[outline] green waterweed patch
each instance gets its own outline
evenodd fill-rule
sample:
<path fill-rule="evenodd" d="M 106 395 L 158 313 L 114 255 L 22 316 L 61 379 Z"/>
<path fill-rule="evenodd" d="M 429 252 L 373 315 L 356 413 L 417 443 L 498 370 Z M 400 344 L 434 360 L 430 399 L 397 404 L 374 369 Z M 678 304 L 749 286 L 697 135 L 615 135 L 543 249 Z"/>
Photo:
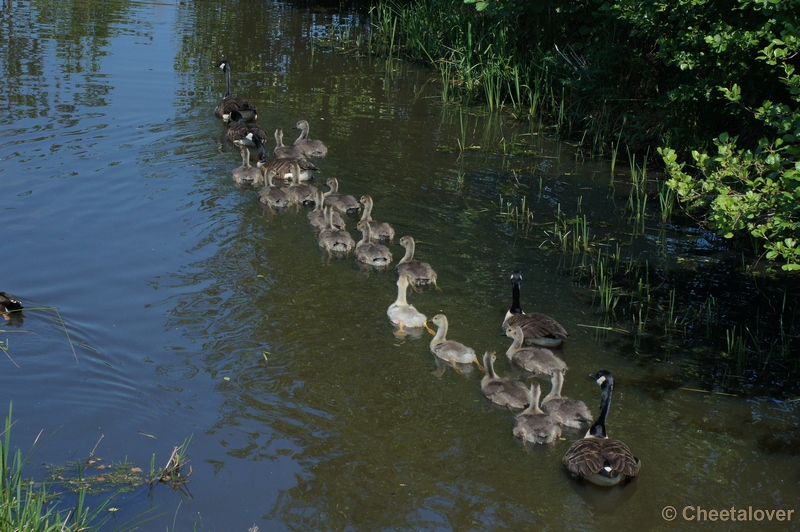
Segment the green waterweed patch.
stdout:
<path fill-rule="evenodd" d="M 69 462 L 65 465 L 49 464 L 45 466 L 48 482 L 61 484 L 66 491 L 77 492 L 84 490 L 87 494 L 94 495 L 106 492 L 129 492 L 146 483 L 142 469 L 131 462 L 105 463 L 102 458 L 94 457 L 85 460 Z"/>

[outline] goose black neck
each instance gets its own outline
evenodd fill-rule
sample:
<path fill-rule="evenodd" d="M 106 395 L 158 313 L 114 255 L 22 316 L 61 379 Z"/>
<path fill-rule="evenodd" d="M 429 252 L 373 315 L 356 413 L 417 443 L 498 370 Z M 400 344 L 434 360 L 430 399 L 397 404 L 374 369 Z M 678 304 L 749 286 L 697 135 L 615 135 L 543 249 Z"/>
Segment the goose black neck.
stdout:
<path fill-rule="evenodd" d="M 610 406 L 613 389 L 613 383 L 606 380 L 601 385 L 601 404 L 597 419 L 591 427 L 589 431 L 589 435 L 601 438 L 607 438 L 606 427 L 605 428 L 608 413 Z"/>
<path fill-rule="evenodd" d="M 522 312 L 520 305 L 520 293 L 521 281 L 517 274 L 519 272 L 514 272 L 514 275 L 512 275 L 512 304 L 509 310 L 510 314 L 521 314 Z"/>
<path fill-rule="evenodd" d="M 224 72 L 226 81 L 226 91 L 224 97 L 225 98 L 229 98 L 231 97 L 230 86 L 230 69 L 228 65 L 226 64 L 224 68 Z"/>
<path fill-rule="evenodd" d="M 257 134 L 253 134 L 253 141 L 256 146 L 259 156 L 259 161 L 264 163 L 268 162 L 268 156 L 266 151 L 260 138 Z"/>

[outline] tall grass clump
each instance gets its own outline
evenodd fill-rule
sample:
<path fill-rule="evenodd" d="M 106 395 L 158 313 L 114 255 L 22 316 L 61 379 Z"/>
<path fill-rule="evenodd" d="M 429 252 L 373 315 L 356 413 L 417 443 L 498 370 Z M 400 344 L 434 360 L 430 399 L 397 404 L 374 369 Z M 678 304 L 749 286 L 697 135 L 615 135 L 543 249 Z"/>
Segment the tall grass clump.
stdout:
<path fill-rule="evenodd" d="M 30 460 L 38 445 L 34 446 L 32 453 L 24 456 L 20 450 L 11 451 L 12 406 L 9 404 L 9 411 L 5 421 L 3 438 L 0 442 L 0 530 L 48 532 L 98 530 L 110 517 L 108 511 L 110 500 L 103 501 L 96 508 L 90 508 L 86 501 L 87 489 L 81 489 L 77 495 L 77 500 L 66 508 L 59 493 L 51 491 L 47 484 L 38 483 L 24 477 L 23 470 Z"/>
<path fill-rule="evenodd" d="M 186 495 L 190 495 L 187 487 L 187 482 L 193 471 L 192 467 L 188 463 L 188 448 L 193 436 L 189 436 L 181 445 L 173 447 L 173 451 L 164 467 L 160 468 L 156 467 L 156 459 L 155 454 L 152 456 L 149 475 L 149 482 L 151 489 L 158 483 L 163 483 L 179 493 Z"/>
<path fill-rule="evenodd" d="M 495 20 L 476 14 L 474 8 L 461 1 L 448 1 L 420 0 L 409 2 L 398 2 L 380 0 L 370 9 L 371 34 L 368 40 L 374 53 L 392 58 L 401 56 L 409 60 L 426 64 L 438 71 L 441 77 L 443 101 L 485 105 L 491 112 L 507 108 L 517 118 L 533 118 L 544 109 L 548 112 L 554 112 L 561 102 L 552 100 L 546 87 L 552 82 L 550 63 L 542 60 L 547 55 L 538 51 L 538 45 L 501 20 Z"/>
<path fill-rule="evenodd" d="M 637 166 L 635 156 L 629 152 L 630 175 L 631 179 L 629 196 L 627 208 L 630 214 L 630 220 L 634 228 L 634 234 L 643 234 L 645 227 L 645 217 L 648 197 L 647 190 L 647 180 L 646 159 L 641 167 Z"/>
<path fill-rule="evenodd" d="M 517 230 L 521 230 L 526 233 L 529 232 L 534 224 L 534 212 L 530 210 L 527 202 L 527 198 L 523 196 L 519 205 L 514 204 L 511 200 L 504 198 L 501 194 L 500 199 L 500 210 L 499 217 L 508 224 L 514 226 Z"/>

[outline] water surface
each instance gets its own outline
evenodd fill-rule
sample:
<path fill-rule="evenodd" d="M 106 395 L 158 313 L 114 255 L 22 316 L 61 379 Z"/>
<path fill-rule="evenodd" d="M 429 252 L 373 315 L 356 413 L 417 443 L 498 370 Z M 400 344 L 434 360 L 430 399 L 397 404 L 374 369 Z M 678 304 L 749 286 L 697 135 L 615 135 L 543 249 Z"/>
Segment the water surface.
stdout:
<path fill-rule="evenodd" d="M 9 355 L 0 357 L 0 405 L 14 404 L 13 442 L 26 450 L 39 432 L 56 435 L 37 451 L 35 462 L 62 464 L 94 453 L 110 463 L 128 459 L 146 470 L 155 452 L 157 464 L 190 435 L 191 497 L 158 485 L 151 494 L 145 486 L 116 500 L 118 523 L 155 507 L 159 517 L 144 528 L 244 530 L 255 524 L 263 530 L 526 530 L 534 527 L 596 529 L 691 527 L 697 523 L 662 520 L 662 507 L 796 509 L 800 488 L 797 402 L 699 393 L 679 353 L 643 357 L 593 328 L 598 316 L 564 268 L 563 257 L 520 235 L 497 217 L 499 192 L 523 183 L 539 219 L 551 221 L 562 204 L 572 208 L 594 188 L 606 199 L 607 166 L 577 160 L 570 150 L 539 138 L 534 145 L 540 157 L 456 150 L 463 131 L 458 113 L 439 104 L 438 82 L 425 71 L 335 52 L 311 42 L 331 24 L 349 21 L 338 13 L 271 3 L 90 2 L 1 4 L 3 123 L 0 127 L 0 207 L 3 223 L 3 289 L 20 297 L 29 308 L 22 318 L 0 326 Z M 509 343 L 498 331 L 510 300 L 509 271 L 523 270 L 523 308 L 555 315 L 572 334 L 561 354 L 569 365 L 564 394 L 583 399 L 596 412 L 600 392 L 587 374 L 607 367 L 618 377 L 608 431 L 627 442 L 644 464 L 641 477 L 621 490 L 598 490 L 575 483 L 558 467 L 571 437 L 547 447 L 525 449 L 512 436 L 513 414 L 487 406 L 479 391 L 480 373 L 435 375 L 427 337 L 398 340 L 384 313 L 396 294 L 394 272 L 364 272 L 350 261 L 328 261 L 319 251 L 303 211 L 268 215 L 252 190 L 237 190 L 229 176 L 240 160 L 212 111 L 225 87 L 215 63 L 224 57 L 232 61 L 234 91 L 257 102 L 261 126 L 290 128 L 300 117 L 310 120 L 312 136 L 325 140 L 330 152 L 318 177 L 338 176 L 342 192 L 375 198 L 374 217 L 417 239 L 417 255 L 437 268 L 442 292 L 410 293 L 410 301 L 427 314 L 447 313 L 453 339 L 499 353 L 498 372 L 512 373 L 502 356 Z M 526 126 L 467 117 L 466 132 L 470 146 L 528 136 Z M 674 255 L 703 249 L 703 237 L 673 236 Z M 615 210 L 612 204 L 585 201 L 589 215 Z M 391 246 L 397 261 L 403 248 Z"/>

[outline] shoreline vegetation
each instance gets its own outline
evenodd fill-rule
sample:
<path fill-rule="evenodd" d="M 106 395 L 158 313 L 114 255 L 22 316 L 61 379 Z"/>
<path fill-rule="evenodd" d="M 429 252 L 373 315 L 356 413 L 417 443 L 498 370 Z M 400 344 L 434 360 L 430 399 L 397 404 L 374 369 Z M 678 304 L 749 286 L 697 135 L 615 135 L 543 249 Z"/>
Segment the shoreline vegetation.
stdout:
<path fill-rule="evenodd" d="M 442 77 L 442 102 L 484 106 L 491 112 L 501 111 L 516 120 L 528 121 L 562 139 L 577 141 L 594 157 L 613 156 L 623 148 L 666 170 L 666 185 L 681 208 L 701 226 L 750 250 L 764 263 L 790 271 L 800 270 L 800 160 L 800 75 L 795 70 L 800 63 L 800 31 L 794 17 L 800 9 L 800 0 L 765 1 L 747 0 L 689 0 L 645 2 L 609 1 L 530 2 L 525 0 L 379 0 L 369 8 L 369 32 L 356 36 L 351 27 L 339 28 L 339 36 L 367 49 L 369 54 L 428 65 Z"/>
<path fill-rule="evenodd" d="M 9 403 L 8 414 L 5 419 L 4 429 L 0 433 L 0 530 L 49 532 L 72 531 L 99 531 L 114 518 L 115 530 L 137 530 L 145 523 L 157 517 L 153 508 L 122 523 L 115 520 L 118 509 L 111 505 L 118 494 L 137 490 L 146 485 L 152 491 L 155 485 L 161 483 L 167 485 L 182 496 L 190 496 L 186 483 L 192 471 L 188 463 L 187 452 L 192 437 L 187 438 L 180 446 L 175 446 L 166 465 L 162 468 L 157 468 L 153 454 L 149 474 L 129 462 L 106 464 L 91 451 L 89 457 L 70 463 L 66 466 L 46 465 L 47 479 L 44 483 L 26 478 L 23 474 L 38 449 L 55 434 L 41 439 L 39 434 L 29 453 L 24 456 L 19 447 L 12 451 L 11 438 L 13 405 Z"/>
<path fill-rule="evenodd" d="M 610 189 L 615 186 L 617 156 L 627 159 L 629 195 L 625 209 L 632 240 L 650 234 L 668 255 L 667 232 L 685 224 L 687 233 L 710 230 L 709 241 L 729 257 L 711 266 L 678 256 L 676 265 L 658 265 L 655 257 L 631 255 L 580 212 L 568 215 L 560 204 L 554 222 L 535 217 L 523 187 L 499 191 L 498 218 L 518 235 L 562 255 L 561 272 L 574 278 L 577 296 L 591 306 L 594 318 L 581 325 L 602 341 L 618 343 L 622 353 L 678 366 L 676 379 L 716 393 L 796 400 L 800 358 L 797 354 L 798 324 L 794 299 L 800 255 L 796 240 L 800 205 L 800 142 L 794 136 L 800 134 L 800 80 L 792 67 L 798 60 L 793 17 L 800 0 L 772 4 L 737 0 L 722 5 L 701 0 L 682 0 L 677 3 L 606 2 L 536 3 L 519 0 L 377 0 L 364 20 L 342 18 L 319 43 L 341 51 L 385 58 L 388 72 L 396 72 L 398 61 L 428 66 L 441 80 L 441 102 L 455 110 L 463 133 L 465 117 L 482 108 L 489 120 L 512 120 L 529 124 L 534 134 L 558 136 L 594 157 L 607 157 L 611 162 Z M 457 151 L 472 149 L 462 132 Z M 664 168 L 665 174 L 654 179 L 647 169 Z"/>

